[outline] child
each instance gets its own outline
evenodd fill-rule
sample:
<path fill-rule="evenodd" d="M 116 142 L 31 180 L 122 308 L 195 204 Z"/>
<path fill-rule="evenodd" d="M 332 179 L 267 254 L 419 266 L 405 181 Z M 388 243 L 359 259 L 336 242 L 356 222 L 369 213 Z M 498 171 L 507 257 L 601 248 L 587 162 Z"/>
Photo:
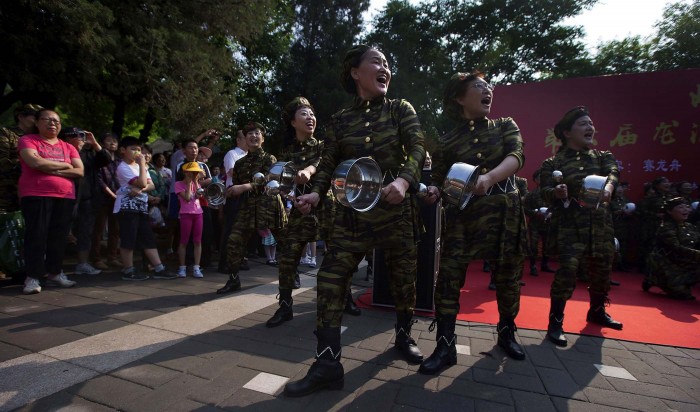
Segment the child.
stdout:
<path fill-rule="evenodd" d="M 186 264 L 185 264 L 187 244 L 191 234 L 194 247 L 194 257 L 193 276 L 198 279 L 203 277 L 200 267 L 200 261 L 202 249 L 203 210 L 196 190 L 200 188 L 198 180 L 203 171 L 197 162 L 188 162 L 183 165 L 184 179 L 175 183 L 175 192 L 178 196 L 180 207 L 179 213 L 180 223 L 180 243 L 178 249 L 179 264 L 180 264 L 177 276 L 181 278 L 186 277 Z"/>
<path fill-rule="evenodd" d="M 120 230 L 120 251 L 123 264 L 122 275 L 122 280 L 140 281 L 148 279 L 148 275 L 140 274 L 136 272 L 133 262 L 133 252 L 136 247 L 141 248 L 155 270 L 153 279 L 173 279 L 177 276 L 167 272 L 159 257 L 156 247 L 156 241 L 150 225 L 150 221 L 148 213 L 148 197 L 146 192 L 153 190 L 154 186 L 150 179 L 145 157 L 141 153 L 141 144 L 138 138 L 131 136 L 126 136 L 119 143 L 119 149 L 122 161 L 117 168 L 116 176 L 119 187 L 116 198 L 113 213 L 117 214 Z"/>

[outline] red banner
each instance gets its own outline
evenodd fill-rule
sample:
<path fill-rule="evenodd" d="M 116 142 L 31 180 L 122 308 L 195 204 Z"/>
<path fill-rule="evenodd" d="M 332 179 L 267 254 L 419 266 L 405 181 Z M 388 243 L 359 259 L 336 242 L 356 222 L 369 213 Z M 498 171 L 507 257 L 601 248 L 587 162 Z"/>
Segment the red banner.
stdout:
<path fill-rule="evenodd" d="M 553 155 L 561 144 L 554 136 L 553 127 L 567 110 L 580 105 L 587 106 L 596 129 L 595 141 L 597 149 L 613 151 L 620 167 L 620 180 L 630 182 L 629 197 L 636 201 L 643 196 L 643 184 L 664 175 L 672 182 L 686 180 L 693 184 L 696 196 L 700 171 L 700 68 L 675 71 L 556 80 L 496 87 L 494 94 L 494 104 L 490 117 L 512 116 L 520 128 L 525 145 L 526 164 L 519 175 L 527 178 L 532 189 L 532 175 L 545 159 Z"/>

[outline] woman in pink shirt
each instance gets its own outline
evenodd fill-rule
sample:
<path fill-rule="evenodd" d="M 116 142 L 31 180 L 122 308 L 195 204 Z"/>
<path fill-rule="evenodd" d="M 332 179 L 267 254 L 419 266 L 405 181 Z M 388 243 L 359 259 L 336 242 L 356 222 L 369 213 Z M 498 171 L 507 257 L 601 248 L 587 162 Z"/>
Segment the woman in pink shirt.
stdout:
<path fill-rule="evenodd" d="M 73 178 L 83 177 L 83 164 L 75 147 L 57 138 L 62 125 L 59 115 L 52 110 L 42 109 L 35 114 L 35 121 L 39 134 L 26 134 L 19 140 L 18 147 L 22 171 L 19 181 L 19 194 L 22 212 L 25 220 L 24 256 L 27 275 L 23 292 L 27 294 L 39 293 L 42 289 L 38 280 L 48 274 L 47 285 L 66 287 L 74 286 L 76 282 L 67 279 L 62 270 L 62 262 L 76 196 Z"/>
<path fill-rule="evenodd" d="M 178 197 L 180 206 L 179 214 L 180 222 L 180 243 L 178 249 L 179 264 L 178 277 L 186 278 L 186 266 L 185 262 L 186 254 L 186 248 L 191 234 L 194 247 L 194 256 L 193 277 L 202 279 L 203 275 L 199 266 L 202 250 L 203 210 L 201 206 L 197 191 L 200 187 L 198 180 L 203 171 L 197 162 L 190 162 L 183 165 L 184 179 L 175 183 L 175 193 Z"/>

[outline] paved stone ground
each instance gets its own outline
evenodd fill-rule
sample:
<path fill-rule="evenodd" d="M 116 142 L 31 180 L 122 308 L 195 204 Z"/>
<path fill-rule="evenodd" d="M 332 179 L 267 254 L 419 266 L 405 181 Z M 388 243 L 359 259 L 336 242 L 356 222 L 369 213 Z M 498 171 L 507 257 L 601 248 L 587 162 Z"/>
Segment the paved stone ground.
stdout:
<path fill-rule="evenodd" d="M 544 331 L 520 329 L 517 333 L 527 352 L 526 361 L 509 360 L 495 344 L 495 331 L 492 325 L 459 322 L 456 330 L 459 346 L 458 364 L 433 377 L 419 375 L 416 366 L 405 363 L 393 349 L 393 314 L 383 310 L 363 310 L 362 317 L 344 317 L 343 362 L 346 373 L 344 390 L 320 392 L 304 398 L 287 398 L 281 393 L 284 383 L 304 376 L 314 355 L 315 270 L 302 275 L 303 286 L 294 297 L 295 319 L 271 330 L 263 325 L 276 309 L 277 271 L 260 260 L 251 260 L 251 271 L 240 272 L 245 290 L 222 298 L 213 292 L 225 282 L 226 276 L 207 269 L 204 279 L 153 280 L 125 283 L 115 271 L 96 276 L 71 276 L 79 285 L 68 289 L 47 288 L 38 295 L 22 296 L 21 287 L 5 282 L 0 289 L 0 410 L 181 411 L 235 410 L 286 411 L 362 410 L 367 411 L 619 411 L 700 411 L 700 350 L 642 344 L 594 337 L 570 335 L 571 346 L 561 349 L 544 340 Z M 428 332 L 429 319 L 419 318 L 413 334 L 425 355 L 435 348 L 435 335 Z M 353 290 L 357 296 L 366 286 L 363 267 L 355 276 Z"/>

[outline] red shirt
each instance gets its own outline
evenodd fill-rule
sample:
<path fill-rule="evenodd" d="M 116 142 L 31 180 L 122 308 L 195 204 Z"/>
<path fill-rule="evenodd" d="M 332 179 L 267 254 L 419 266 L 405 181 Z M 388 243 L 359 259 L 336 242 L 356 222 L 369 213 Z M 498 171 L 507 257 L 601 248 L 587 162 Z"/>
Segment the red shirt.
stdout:
<path fill-rule="evenodd" d="M 75 186 L 73 180 L 65 177 L 48 174 L 42 171 L 29 167 L 20 156 L 20 162 L 22 170 L 18 186 L 19 197 L 33 196 L 52 197 L 75 199 Z M 32 149 L 36 150 L 39 156 L 45 159 L 72 164 L 72 159 L 79 158 L 79 154 L 75 147 L 61 140 L 53 144 L 49 143 L 38 134 L 29 134 L 21 137 L 18 143 L 18 153 L 25 149 Z"/>

